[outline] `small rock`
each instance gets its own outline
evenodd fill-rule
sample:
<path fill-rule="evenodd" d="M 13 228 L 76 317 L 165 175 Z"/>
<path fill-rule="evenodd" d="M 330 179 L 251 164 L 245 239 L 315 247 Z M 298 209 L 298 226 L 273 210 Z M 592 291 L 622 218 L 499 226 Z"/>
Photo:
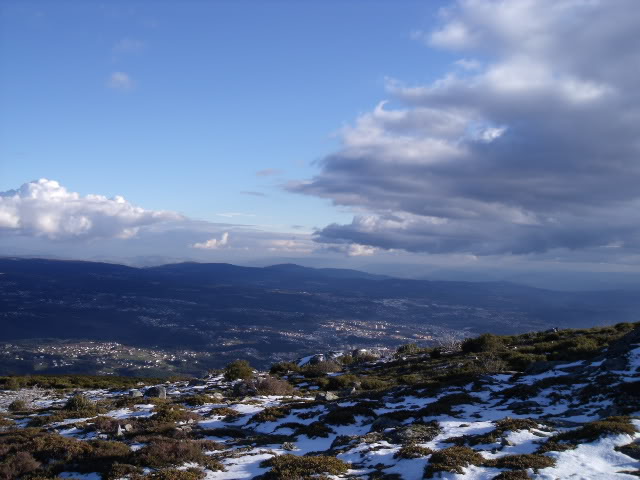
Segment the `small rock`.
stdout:
<path fill-rule="evenodd" d="M 298 449 L 294 443 L 292 442 L 284 442 L 282 445 L 282 449 L 288 451 L 294 451 Z"/>
<path fill-rule="evenodd" d="M 121 437 L 124 436 L 124 430 L 119 424 L 117 430 L 116 435 L 117 437 Z"/>
<path fill-rule="evenodd" d="M 432 423 L 422 424 L 418 424 L 416 423 L 398 428 L 388 436 L 392 443 L 404 444 L 425 443 L 434 439 L 441 431 L 441 430 L 437 423 L 433 422 Z"/>
<path fill-rule="evenodd" d="M 257 395 L 257 390 L 255 386 L 246 382 L 239 382 L 233 385 L 233 395 L 237 397 L 244 397 Z"/>
<path fill-rule="evenodd" d="M 129 391 L 129 396 L 133 398 L 136 398 L 143 397 L 143 395 L 141 391 L 137 389 L 133 389 Z"/>
<path fill-rule="evenodd" d="M 133 430 L 133 426 L 131 424 L 127 424 L 124 426 L 124 430 L 128 432 L 131 432 Z"/>
<path fill-rule="evenodd" d="M 166 392 L 166 388 L 163 386 L 155 386 L 146 390 L 145 395 L 147 397 L 155 398 L 166 399 L 167 395 Z"/>
<path fill-rule="evenodd" d="M 210 396 L 214 401 L 219 402 L 223 400 L 224 400 L 224 396 L 222 393 L 216 392 L 211 394 L 210 395 Z"/>
<path fill-rule="evenodd" d="M 389 428 L 396 428 L 401 426 L 402 422 L 385 416 L 381 416 L 372 422 L 370 431 L 375 432 L 380 432 L 385 430 Z"/>
<path fill-rule="evenodd" d="M 318 401 L 333 401 L 338 399 L 339 397 L 336 393 L 330 392 L 321 392 L 316 395 L 315 400 Z"/>

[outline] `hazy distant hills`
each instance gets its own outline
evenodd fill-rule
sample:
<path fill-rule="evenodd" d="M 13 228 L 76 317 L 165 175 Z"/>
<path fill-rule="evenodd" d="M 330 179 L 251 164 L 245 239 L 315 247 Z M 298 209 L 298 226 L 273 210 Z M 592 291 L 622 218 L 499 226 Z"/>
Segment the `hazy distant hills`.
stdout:
<path fill-rule="evenodd" d="M 0 341 L 41 338 L 111 340 L 131 345 L 192 348 L 266 360 L 328 347 L 363 345 L 395 345 L 409 341 L 423 341 L 447 331 L 513 333 L 552 327 L 579 327 L 639 320 L 640 297 L 633 291 L 557 292 L 502 282 L 479 282 L 407 280 L 343 269 L 317 269 L 288 264 L 259 268 L 220 264 L 183 263 L 144 268 L 134 268 L 116 264 L 38 259 L 1 258 L 0 266 Z"/>

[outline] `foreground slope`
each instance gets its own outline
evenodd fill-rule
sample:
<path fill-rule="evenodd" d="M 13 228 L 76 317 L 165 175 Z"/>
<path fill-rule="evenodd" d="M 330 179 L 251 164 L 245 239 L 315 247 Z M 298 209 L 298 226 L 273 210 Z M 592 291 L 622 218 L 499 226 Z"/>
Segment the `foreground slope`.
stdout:
<path fill-rule="evenodd" d="M 364 354 L 341 356 L 342 367 L 330 360 L 301 367 L 294 363 L 273 365 L 272 372 L 288 381 L 261 373 L 247 380 L 228 380 L 217 374 L 201 380 L 166 382 L 167 399 L 156 398 L 163 389 L 137 385 L 133 379 L 66 377 L 15 377 L 0 380 L 7 390 L 2 392 L 3 428 L 0 438 L 0 478 L 163 479 L 309 479 L 313 478 L 414 479 L 428 478 L 491 479 L 633 479 L 640 473 L 640 422 L 635 416 L 640 410 L 640 325 L 623 324 L 613 327 L 587 330 L 533 333 L 514 337 L 483 336 L 462 345 L 464 352 L 450 353 L 405 346 L 392 358 L 374 360 Z M 227 378 L 248 373 L 239 367 L 226 370 Z M 522 372 L 511 371 L 518 364 Z"/>

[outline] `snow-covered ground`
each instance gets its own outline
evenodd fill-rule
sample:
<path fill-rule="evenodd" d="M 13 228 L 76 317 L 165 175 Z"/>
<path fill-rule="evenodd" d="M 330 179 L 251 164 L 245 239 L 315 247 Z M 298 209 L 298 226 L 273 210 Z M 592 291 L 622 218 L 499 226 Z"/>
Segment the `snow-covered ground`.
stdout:
<path fill-rule="evenodd" d="M 533 455 L 554 434 L 579 429 L 582 424 L 615 414 L 616 400 L 607 392 L 619 382 L 633 382 L 639 379 L 640 347 L 634 345 L 626 354 L 625 367 L 614 370 L 606 367 L 606 362 L 575 362 L 556 366 L 535 375 L 502 374 L 487 376 L 467 385 L 447 388 L 431 395 L 424 389 L 395 388 L 381 398 L 359 396 L 319 402 L 314 401 L 314 393 L 308 390 L 297 397 L 259 396 L 236 398 L 229 395 L 232 385 L 219 376 L 206 379 L 206 384 L 191 386 L 184 381 L 166 385 L 170 399 L 177 403 L 184 397 L 202 393 L 225 392 L 222 401 L 187 408 L 203 417 L 190 424 L 180 423 L 176 427 L 188 426 L 192 434 L 224 444 L 225 450 L 208 452 L 221 460 L 227 471 L 205 471 L 207 480 L 228 479 L 250 479 L 269 471 L 260 462 L 285 453 L 296 455 L 319 454 L 335 456 L 351 465 L 348 474 L 329 478 L 370 478 L 374 472 L 407 480 L 422 479 L 433 455 L 427 454 L 414 459 L 397 457 L 403 446 L 410 445 L 428 448 L 435 452 L 457 445 L 467 445 L 488 461 L 512 455 Z M 524 467 L 529 478 L 550 480 L 561 479 L 633 479 L 640 468 L 640 462 L 615 448 L 640 441 L 640 433 L 630 434 L 606 434 L 593 441 L 581 442 L 572 450 L 537 452 L 556 461 L 555 465 L 537 469 Z M 31 390 L 19 392 L 1 392 L 0 412 L 16 397 L 26 398 L 34 407 L 45 408 L 63 404 L 67 398 L 54 392 Z M 113 433 L 88 432 L 83 422 L 92 423 L 91 418 L 72 418 L 51 424 L 48 428 L 62 435 L 83 440 L 106 437 L 114 438 Z M 135 419 L 153 417 L 156 404 L 149 402 L 111 410 L 101 415 L 116 420 L 123 428 Z M 491 466 L 467 464 L 461 466 L 461 473 L 436 473 L 436 478 L 457 479 L 491 479 L 508 470 Z M 501 431 L 483 443 L 477 441 L 497 430 L 504 418 L 533 420 L 534 426 Z M 90 390 L 83 393 L 94 400 L 128 397 L 128 391 Z M 597 385 L 599 378 L 616 375 L 614 381 L 602 382 L 603 387 L 588 398 L 578 398 L 585 385 Z M 243 430 L 249 439 L 263 434 L 260 444 L 243 443 L 229 434 L 229 427 Z M 267 408 L 279 407 L 281 417 L 260 422 L 255 416 Z M 313 436 L 311 432 L 295 434 L 298 429 L 319 424 L 327 428 L 323 436 Z M 353 421 L 331 421 L 331 414 L 349 411 L 354 408 Z M 100 475 L 63 472 L 62 478 L 100 479 Z M 124 434 L 120 439 L 136 451 L 143 446 Z M 210 414 L 215 409 L 225 407 L 236 412 L 234 416 Z M 420 425 L 432 425 L 435 433 L 428 436 L 420 433 Z M 450 411 L 429 410 L 452 400 Z M 30 417 L 16 419 L 18 427 L 25 426 Z M 413 436 L 409 443 L 400 435 Z M 639 428 L 640 420 L 631 420 Z"/>

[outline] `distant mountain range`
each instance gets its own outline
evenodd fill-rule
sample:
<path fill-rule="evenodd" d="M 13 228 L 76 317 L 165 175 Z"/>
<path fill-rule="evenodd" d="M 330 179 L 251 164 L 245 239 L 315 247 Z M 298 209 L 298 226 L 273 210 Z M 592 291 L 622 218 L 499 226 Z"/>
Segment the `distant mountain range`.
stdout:
<path fill-rule="evenodd" d="M 408 280 L 344 269 L 318 269 L 285 264 L 259 268 L 222 264 L 184 263 L 141 268 L 105 263 L 40 259 L 0 258 L 0 341 L 11 342 L 40 339 L 113 341 L 128 345 L 157 348 L 188 348 L 217 354 L 221 362 L 233 357 L 252 357 L 259 363 L 340 347 L 365 346 L 393 346 L 410 341 L 426 342 L 452 332 L 471 334 L 485 331 L 507 334 L 557 327 L 585 327 L 640 319 L 640 296 L 632 291 L 560 292 L 540 289 L 504 282 L 479 282 Z"/>

